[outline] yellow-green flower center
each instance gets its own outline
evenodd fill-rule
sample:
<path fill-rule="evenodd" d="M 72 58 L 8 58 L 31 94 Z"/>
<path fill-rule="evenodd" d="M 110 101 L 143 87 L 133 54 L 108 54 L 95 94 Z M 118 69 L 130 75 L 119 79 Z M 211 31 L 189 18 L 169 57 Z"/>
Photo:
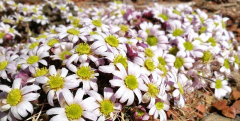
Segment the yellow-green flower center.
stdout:
<path fill-rule="evenodd" d="M 184 59 L 180 57 L 177 57 L 174 63 L 175 68 L 180 69 L 184 64 Z"/>
<path fill-rule="evenodd" d="M 227 58 L 226 60 L 225 58 L 223 66 L 227 69 L 231 68 L 230 67 L 230 63 Z"/>
<path fill-rule="evenodd" d="M 163 65 L 164 67 L 166 64 L 166 62 L 164 58 L 162 57 L 158 57 L 159 64 Z"/>
<path fill-rule="evenodd" d="M 47 38 L 49 36 L 45 35 L 40 35 L 35 39 L 39 40 L 40 39 Z"/>
<path fill-rule="evenodd" d="M 31 56 L 25 61 L 29 64 L 32 64 L 38 62 L 39 61 L 39 57 L 37 56 Z"/>
<path fill-rule="evenodd" d="M 136 109 L 137 115 L 137 117 L 139 117 L 143 116 L 145 112 L 144 111 L 140 109 Z"/>
<path fill-rule="evenodd" d="M 181 29 L 175 29 L 172 34 L 174 35 L 172 36 L 178 37 L 176 36 L 181 36 L 183 34 L 183 30 Z"/>
<path fill-rule="evenodd" d="M 34 42 L 30 44 L 29 49 L 33 49 L 38 46 L 39 46 L 39 42 Z"/>
<path fill-rule="evenodd" d="M 239 59 L 237 55 L 234 55 L 234 60 L 235 58 L 234 62 L 238 65 L 239 65 Z"/>
<path fill-rule="evenodd" d="M 119 41 L 117 37 L 113 35 L 109 35 L 109 36 L 105 38 L 105 40 L 110 46 L 114 47 L 118 47 L 119 43 Z"/>
<path fill-rule="evenodd" d="M 165 21 L 167 21 L 168 20 L 168 16 L 164 14 L 159 14 L 158 17 L 160 17 Z"/>
<path fill-rule="evenodd" d="M 24 9 L 23 7 L 23 11 L 27 12 L 28 10 L 29 9 L 25 7 Z"/>
<path fill-rule="evenodd" d="M 94 34 L 98 35 L 99 34 L 95 31 L 90 32 L 90 35 L 94 35 Z"/>
<path fill-rule="evenodd" d="M 73 18 L 73 20 L 71 21 L 75 28 L 76 27 L 80 27 L 82 26 L 78 23 L 80 23 L 80 19 L 78 18 Z"/>
<path fill-rule="evenodd" d="M 22 99 L 22 94 L 20 90 L 18 89 L 13 89 L 8 93 L 7 98 L 7 103 L 11 105 L 12 106 L 16 106 Z"/>
<path fill-rule="evenodd" d="M 203 23 L 204 21 L 204 20 L 201 16 L 200 18 L 200 22 Z"/>
<path fill-rule="evenodd" d="M 80 119 L 80 118 L 82 115 L 83 111 L 82 107 L 78 104 L 73 104 L 66 106 L 65 111 L 66 115 L 69 120 L 76 120 Z"/>
<path fill-rule="evenodd" d="M 3 38 L 5 34 L 6 33 L 0 32 L 0 38 Z"/>
<path fill-rule="evenodd" d="M 37 67 L 35 74 L 32 76 L 37 77 L 46 75 L 49 71 L 50 70 L 45 67 L 44 67 L 40 69 L 38 68 Z"/>
<path fill-rule="evenodd" d="M 55 45 L 55 44 L 60 42 L 59 41 L 58 39 L 52 39 L 48 41 L 47 44 L 47 45 L 51 47 Z"/>
<path fill-rule="evenodd" d="M 208 27 L 202 26 L 199 31 L 200 33 L 201 34 L 205 32 L 207 28 Z"/>
<path fill-rule="evenodd" d="M 60 54 L 60 58 L 63 60 L 65 60 L 68 55 L 70 57 L 72 55 L 69 51 L 65 51 Z"/>
<path fill-rule="evenodd" d="M 61 5 L 60 10 L 62 11 L 66 11 L 66 7 L 62 7 Z"/>
<path fill-rule="evenodd" d="M 205 63 L 212 59 L 213 54 L 208 50 L 203 53 L 202 61 Z"/>
<path fill-rule="evenodd" d="M 76 50 L 76 51 L 79 55 L 88 54 L 91 52 L 91 47 L 86 43 L 82 43 L 78 44 L 75 50 Z"/>
<path fill-rule="evenodd" d="M 100 19 L 96 20 L 94 20 L 93 19 L 92 24 L 98 27 L 101 27 L 102 25 L 102 23 Z"/>
<path fill-rule="evenodd" d="M 181 13 L 177 10 L 174 9 L 173 12 L 174 13 L 178 15 L 181 15 Z"/>
<path fill-rule="evenodd" d="M 218 89 L 222 88 L 222 81 L 219 79 L 217 79 L 215 84 L 215 88 Z"/>
<path fill-rule="evenodd" d="M 192 43 L 187 41 L 188 42 L 184 42 L 183 44 L 186 50 L 190 51 L 193 50 L 193 46 Z"/>
<path fill-rule="evenodd" d="M 138 89 L 138 83 L 137 78 L 133 75 L 129 75 L 125 78 L 124 82 L 125 80 L 125 84 L 127 87 L 128 88 L 132 90 L 136 89 L 137 87 Z"/>
<path fill-rule="evenodd" d="M 127 32 L 129 29 L 129 27 L 124 25 L 121 25 L 120 27 L 123 32 Z"/>
<path fill-rule="evenodd" d="M 120 54 L 116 56 L 113 62 L 115 66 L 117 63 L 121 63 L 126 69 L 128 67 L 127 58 L 128 57 L 124 57 Z"/>
<path fill-rule="evenodd" d="M 100 103 L 100 112 L 107 117 L 111 115 L 109 114 L 114 111 L 114 103 L 109 100 L 105 100 L 101 102 Z"/>
<path fill-rule="evenodd" d="M 147 42 L 149 46 L 153 46 L 157 45 L 158 40 L 157 39 L 155 36 L 148 36 L 146 42 L 147 40 Z"/>
<path fill-rule="evenodd" d="M 212 37 L 211 37 L 206 41 L 210 43 L 211 43 L 211 44 L 214 48 L 216 45 L 216 40 Z"/>
<path fill-rule="evenodd" d="M 224 21 L 221 21 L 222 25 L 222 29 L 223 27 L 225 30 L 226 26 L 226 25 Z"/>
<path fill-rule="evenodd" d="M 184 94 L 184 92 L 183 88 L 179 82 L 176 84 L 179 86 L 179 90 L 181 94 Z"/>
<path fill-rule="evenodd" d="M 10 33 L 13 33 L 14 31 L 13 27 L 12 29 L 11 27 L 9 30 Z"/>
<path fill-rule="evenodd" d="M 79 68 L 76 73 L 81 79 L 85 80 L 89 80 L 92 76 L 93 72 L 94 73 L 93 69 L 92 71 L 90 66 L 83 66 Z"/>
<path fill-rule="evenodd" d="M 159 110 L 163 109 L 164 105 L 165 104 L 160 101 L 155 104 L 155 105 L 157 109 L 158 110 Z"/>
<path fill-rule="evenodd" d="M 150 29 L 146 29 L 146 33 L 149 34 Z"/>
<path fill-rule="evenodd" d="M 0 71 L 4 69 L 5 69 L 8 64 L 8 61 L 3 61 L 1 62 L 0 63 Z"/>
<path fill-rule="evenodd" d="M 145 49 L 145 55 L 148 57 L 153 57 L 154 55 L 153 51 L 149 48 Z"/>
<path fill-rule="evenodd" d="M 39 19 L 44 20 L 44 18 L 45 17 L 41 16 L 36 17 Z"/>
<path fill-rule="evenodd" d="M 150 59 L 148 58 L 144 63 L 146 68 L 150 71 L 154 71 L 152 70 L 156 69 L 154 62 Z"/>
<path fill-rule="evenodd" d="M 160 76 L 164 76 L 165 77 L 166 76 L 168 71 L 166 67 L 164 66 L 166 65 L 158 64 L 157 68 L 163 72 L 164 73 Z"/>
<path fill-rule="evenodd" d="M 176 55 L 179 50 L 175 45 L 174 47 L 172 47 L 169 51 L 170 54 L 175 55 Z"/>
<path fill-rule="evenodd" d="M 70 28 L 72 29 L 68 29 L 67 32 L 68 33 L 74 35 L 79 35 L 80 31 L 76 30 L 78 29 Z"/>
<path fill-rule="evenodd" d="M 148 86 L 148 91 L 147 91 L 150 96 L 155 98 L 155 96 L 156 98 L 159 92 L 159 90 L 157 86 L 158 85 L 152 84 L 154 83 L 149 83 Z"/>
<path fill-rule="evenodd" d="M 51 89 L 55 90 L 62 89 L 64 87 L 64 83 L 65 81 L 64 77 L 62 77 L 58 74 L 56 75 L 50 76 L 48 82 L 49 85 Z"/>

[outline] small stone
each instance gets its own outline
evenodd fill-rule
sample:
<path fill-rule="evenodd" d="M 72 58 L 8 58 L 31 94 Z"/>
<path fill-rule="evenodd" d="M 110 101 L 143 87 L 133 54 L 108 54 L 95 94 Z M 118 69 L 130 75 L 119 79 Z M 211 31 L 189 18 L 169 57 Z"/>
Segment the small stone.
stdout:
<path fill-rule="evenodd" d="M 235 121 L 229 118 L 224 117 L 216 114 L 212 114 L 210 115 L 209 115 L 205 117 L 202 119 L 200 120 L 203 121 Z"/>
<path fill-rule="evenodd" d="M 226 100 L 222 100 L 220 101 L 215 102 L 211 105 L 214 107 L 219 110 L 221 110 L 227 106 L 227 101 Z"/>
<path fill-rule="evenodd" d="M 238 101 L 235 101 L 233 105 L 231 107 L 235 108 L 236 109 L 236 113 L 239 114 L 240 114 L 240 100 L 236 100 Z"/>
<path fill-rule="evenodd" d="M 236 114 L 236 109 L 232 107 L 226 106 L 226 107 L 222 109 L 222 114 L 227 117 L 232 118 L 232 119 L 235 118 Z"/>
<path fill-rule="evenodd" d="M 233 90 L 232 92 L 232 96 L 234 100 L 236 100 L 240 98 L 240 92 L 237 90 Z"/>
<path fill-rule="evenodd" d="M 201 105 L 196 106 L 196 108 L 200 113 L 204 114 L 205 112 L 205 105 L 203 104 L 199 104 Z"/>

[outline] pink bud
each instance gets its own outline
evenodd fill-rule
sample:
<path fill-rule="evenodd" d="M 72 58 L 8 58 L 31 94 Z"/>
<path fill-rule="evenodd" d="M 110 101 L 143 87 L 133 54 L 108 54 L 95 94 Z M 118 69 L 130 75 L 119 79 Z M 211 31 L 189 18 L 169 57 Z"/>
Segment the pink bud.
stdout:
<path fill-rule="evenodd" d="M 13 36 L 12 35 L 7 33 L 7 34 L 4 35 L 4 40 L 7 41 L 12 40 Z"/>

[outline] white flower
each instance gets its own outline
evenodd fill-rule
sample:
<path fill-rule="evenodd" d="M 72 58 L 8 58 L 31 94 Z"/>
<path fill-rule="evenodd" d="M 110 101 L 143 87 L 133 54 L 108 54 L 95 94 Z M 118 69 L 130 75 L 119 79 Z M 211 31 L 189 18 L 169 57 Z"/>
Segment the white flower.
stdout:
<path fill-rule="evenodd" d="M 36 85 L 34 85 L 22 87 L 21 82 L 22 81 L 21 78 L 18 78 L 13 81 L 13 83 L 12 88 L 9 87 L 5 85 L 0 85 L 0 90 L 1 90 L 7 93 L 7 95 L 4 100 L 5 104 L 6 105 L 2 105 L 0 108 L 1 111 L 6 111 L 10 109 L 9 113 L 8 114 L 8 120 L 12 120 L 12 119 L 11 115 L 20 120 L 22 120 L 22 117 L 26 117 L 28 114 L 28 112 L 33 113 L 33 107 L 31 103 L 28 101 L 32 101 L 38 99 L 38 97 L 41 95 L 37 93 L 31 93 L 32 91 L 36 91 L 40 89 L 40 87 Z"/>
<path fill-rule="evenodd" d="M 215 81 L 210 84 L 211 88 L 214 88 L 215 90 L 215 92 L 214 93 L 216 98 L 221 99 L 228 94 L 232 93 L 231 92 L 231 89 L 228 85 L 228 81 L 226 80 L 224 80 L 224 76 L 219 74 L 220 73 L 214 72 L 215 76 L 215 78 L 213 78 L 213 81 Z"/>
<path fill-rule="evenodd" d="M 32 16 L 32 18 L 35 22 L 39 24 L 44 25 L 48 23 L 49 23 L 48 18 L 44 15 L 40 15 L 36 14 Z"/>
<path fill-rule="evenodd" d="M 114 96 L 114 93 L 112 89 L 110 88 L 105 87 L 104 90 L 104 97 L 101 97 L 103 96 L 94 91 L 89 91 L 88 93 L 90 96 L 95 98 L 99 105 L 99 107 L 95 110 L 92 112 L 98 115 L 99 116 L 98 121 L 103 121 L 109 119 L 113 119 L 113 114 L 115 114 L 121 111 L 122 107 L 120 103 L 115 103 L 116 99 Z"/>
<path fill-rule="evenodd" d="M 53 53 L 55 54 L 51 55 L 51 58 L 53 58 L 53 60 L 62 60 L 64 65 L 65 64 L 69 61 L 68 60 L 72 55 L 73 54 L 69 52 L 73 49 L 73 43 L 67 42 L 60 42 L 60 44 L 59 42 L 60 46 L 56 48 L 54 48 Z"/>
<path fill-rule="evenodd" d="M 165 111 L 168 111 L 170 106 L 169 107 L 169 102 L 167 100 L 163 102 L 161 100 L 157 99 L 155 103 L 156 104 L 152 106 L 149 111 L 149 115 L 153 115 L 155 120 L 156 119 L 157 119 L 159 115 L 160 117 L 160 121 L 167 121 L 167 117 Z"/>
<path fill-rule="evenodd" d="M 48 57 L 49 55 L 49 53 L 47 51 L 45 46 L 41 46 L 43 47 L 39 47 L 39 48 L 37 47 L 32 50 L 31 49 L 28 53 L 28 55 L 23 54 L 19 56 L 21 57 L 17 60 L 17 64 L 21 64 L 21 69 L 23 69 L 23 70 L 27 68 L 28 67 L 29 67 L 29 71 L 32 73 L 34 73 L 36 69 L 36 67 L 37 69 L 39 65 L 38 62 L 39 62 L 44 65 L 46 66 L 48 65 L 46 60 L 42 59 L 45 57 Z"/>
<path fill-rule="evenodd" d="M 75 88 L 75 87 L 79 86 L 78 82 L 72 80 L 74 79 L 69 76 L 68 75 L 67 77 L 68 71 L 66 68 L 62 68 L 61 71 L 57 71 L 54 65 L 51 65 L 49 68 L 49 74 L 51 75 L 40 76 L 37 81 L 39 83 L 45 84 L 43 86 L 45 92 L 48 93 L 47 100 L 48 98 L 48 103 L 53 106 L 54 106 L 53 99 L 58 98 L 56 99 L 60 100 L 59 94 L 60 96 L 60 94 L 64 88 L 69 89 Z"/>
<path fill-rule="evenodd" d="M 122 103 L 126 102 L 128 99 L 127 105 L 131 105 L 133 103 L 134 99 L 134 93 L 135 93 L 138 99 L 139 103 L 142 101 L 142 94 L 140 90 L 143 90 L 144 87 L 146 87 L 143 83 L 142 79 L 140 79 L 141 71 L 140 72 L 140 68 L 138 65 L 131 63 L 133 62 L 128 62 L 128 66 L 127 71 L 122 64 L 118 63 L 117 66 L 119 69 L 119 71 L 117 71 L 113 72 L 114 77 L 115 78 L 109 81 L 112 87 L 120 87 L 115 94 L 116 99 L 117 98 L 121 98 L 120 101 Z"/>
<path fill-rule="evenodd" d="M 98 105 L 95 100 L 94 97 L 89 97 L 85 99 L 83 99 L 84 93 L 86 92 L 80 88 L 79 88 L 76 93 L 75 97 L 73 97 L 73 94 L 67 89 L 63 89 L 62 93 L 63 95 L 64 100 L 65 98 L 66 103 L 65 105 L 61 105 L 61 107 L 57 107 L 50 109 L 45 113 L 48 115 L 53 115 L 58 114 L 50 119 L 50 121 L 71 121 L 75 120 L 82 121 L 86 120 L 83 118 L 86 118 L 90 120 L 96 120 L 97 118 L 97 116 L 91 112 L 98 107 Z"/>
<path fill-rule="evenodd" d="M 83 20 L 83 21 L 86 25 L 86 26 L 91 28 L 92 29 L 96 28 L 96 31 L 99 32 L 109 32 L 109 26 L 105 24 L 102 22 L 102 18 L 98 17 L 94 17 L 91 19 L 88 18 Z"/>
<path fill-rule="evenodd" d="M 67 26 L 67 27 L 63 25 L 60 25 L 57 29 L 56 27 L 56 31 L 60 33 L 58 35 L 60 39 L 62 39 L 67 36 L 68 40 L 74 43 L 76 43 L 79 39 L 80 38 L 84 41 L 86 42 L 87 40 L 85 36 L 86 35 L 88 34 L 85 32 L 84 33 L 85 28 L 78 29 L 80 28 L 75 28 L 72 26 Z"/>
<path fill-rule="evenodd" d="M 69 67 L 71 71 L 75 72 L 75 74 L 68 76 L 70 77 L 75 81 L 79 83 L 80 82 L 84 83 L 83 84 L 83 89 L 86 93 L 92 89 L 93 90 L 97 92 L 98 91 L 97 78 L 98 77 L 95 77 L 100 75 L 94 71 L 96 71 L 95 69 L 90 67 L 89 64 L 90 63 L 82 63 L 77 69 L 77 67 L 73 65 Z"/>

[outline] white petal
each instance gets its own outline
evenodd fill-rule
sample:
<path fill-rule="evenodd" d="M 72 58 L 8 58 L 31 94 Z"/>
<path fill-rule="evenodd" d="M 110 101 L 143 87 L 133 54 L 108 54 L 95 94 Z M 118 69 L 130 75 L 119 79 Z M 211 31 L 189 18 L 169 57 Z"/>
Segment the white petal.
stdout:
<path fill-rule="evenodd" d="M 129 93 L 129 97 L 128 101 L 126 105 L 128 106 L 132 104 L 134 100 L 134 95 L 133 91 L 130 91 Z"/>
<path fill-rule="evenodd" d="M 28 111 L 27 113 L 26 108 L 23 101 L 22 103 L 20 103 L 18 104 L 16 110 L 17 108 L 17 112 L 21 115 L 19 116 L 26 117 L 28 115 Z"/>
<path fill-rule="evenodd" d="M 14 107 L 11 107 L 11 112 L 15 118 L 20 119 L 18 120 L 22 120 L 21 116 L 19 115 L 17 110 L 16 106 L 12 106 Z"/>
<path fill-rule="evenodd" d="M 62 68 L 61 72 L 62 70 L 61 77 L 66 77 L 68 73 L 68 70 L 66 68 Z"/>
<path fill-rule="evenodd" d="M 139 105 L 142 101 L 142 94 L 140 90 L 138 89 L 134 89 L 136 90 L 133 90 L 137 97 L 139 102 Z"/>
<path fill-rule="evenodd" d="M 64 115 L 57 115 L 53 117 L 49 120 L 52 121 L 69 121 L 67 117 Z"/>
<path fill-rule="evenodd" d="M 11 88 L 5 85 L 0 85 L 0 90 L 1 90 L 8 93 L 11 91 Z"/>
<path fill-rule="evenodd" d="M 107 87 L 105 87 L 104 90 L 104 99 L 112 99 L 114 96 L 114 99 L 115 99 L 113 90 L 111 88 Z M 114 102 L 115 102 L 115 100 L 110 100 Z"/>
<path fill-rule="evenodd" d="M 40 89 L 40 87 L 36 85 L 29 85 L 31 86 L 26 86 L 21 89 L 22 96 L 23 95 L 27 93 L 32 91 L 36 91 Z"/>
<path fill-rule="evenodd" d="M 51 65 L 49 68 L 49 72 L 51 76 L 56 75 L 57 74 L 56 69 L 54 65 Z"/>
<path fill-rule="evenodd" d="M 124 85 L 124 81 L 119 79 L 113 79 L 109 81 L 112 87 L 113 86 L 119 86 L 119 87 L 123 85 Z"/>
<path fill-rule="evenodd" d="M 129 95 L 132 90 L 126 89 L 123 94 L 120 100 L 121 103 L 123 103 L 130 98 L 132 97 Z"/>
<path fill-rule="evenodd" d="M 85 92 L 84 91 L 84 90 L 80 89 L 82 88 L 79 88 L 76 93 L 74 98 L 74 102 L 81 102 Z"/>
<path fill-rule="evenodd" d="M 99 68 L 99 71 L 106 73 L 113 73 L 115 70 L 115 66 L 113 65 L 107 65 L 105 66 L 99 66 L 98 70 Z"/>
<path fill-rule="evenodd" d="M 91 120 L 95 120 L 93 121 L 97 120 L 97 116 L 90 112 L 86 111 L 84 111 L 83 114 L 83 116 Z"/>
<path fill-rule="evenodd" d="M 47 97 L 48 101 L 48 103 L 52 106 L 54 106 L 53 99 L 55 94 L 54 90 L 50 90 L 48 93 Z"/>
<path fill-rule="evenodd" d="M 66 101 L 68 104 L 69 105 L 73 103 L 73 95 L 70 91 L 70 90 L 64 88 L 62 91 L 63 96 Z"/>
<path fill-rule="evenodd" d="M 88 94 L 89 95 L 92 97 L 93 97 L 99 102 L 103 101 L 103 100 L 101 95 L 94 91 L 89 91 Z"/>
<path fill-rule="evenodd" d="M 15 89 L 20 89 L 22 79 L 20 78 L 18 78 L 14 80 L 13 83 L 12 88 Z"/>
<path fill-rule="evenodd" d="M 38 99 L 38 97 L 41 95 L 38 93 L 27 93 L 29 94 L 25 94 L 23 97 L 23 101 L 32 101 Z"/>
<path fill-rule="evenodd" d="M 123 94 L 125 92 L 126 88 L 125 86 L 121 86 L 117 91 L 115 94 L 116 99 L 117 98 L 120 98 Z"/>
<path fill-rule="evenodd" d="M 60 107 L 57 107 L 49 109 L 46 113 L 47 115 L 60 114 L 60 115 L 65 113 L 65 109 Z"/>
<path fill-rule="evenodd" d="M 154 105 L 149 111 L 149 115 L 153 115 L 156 110 L 156 107 Z"/>

